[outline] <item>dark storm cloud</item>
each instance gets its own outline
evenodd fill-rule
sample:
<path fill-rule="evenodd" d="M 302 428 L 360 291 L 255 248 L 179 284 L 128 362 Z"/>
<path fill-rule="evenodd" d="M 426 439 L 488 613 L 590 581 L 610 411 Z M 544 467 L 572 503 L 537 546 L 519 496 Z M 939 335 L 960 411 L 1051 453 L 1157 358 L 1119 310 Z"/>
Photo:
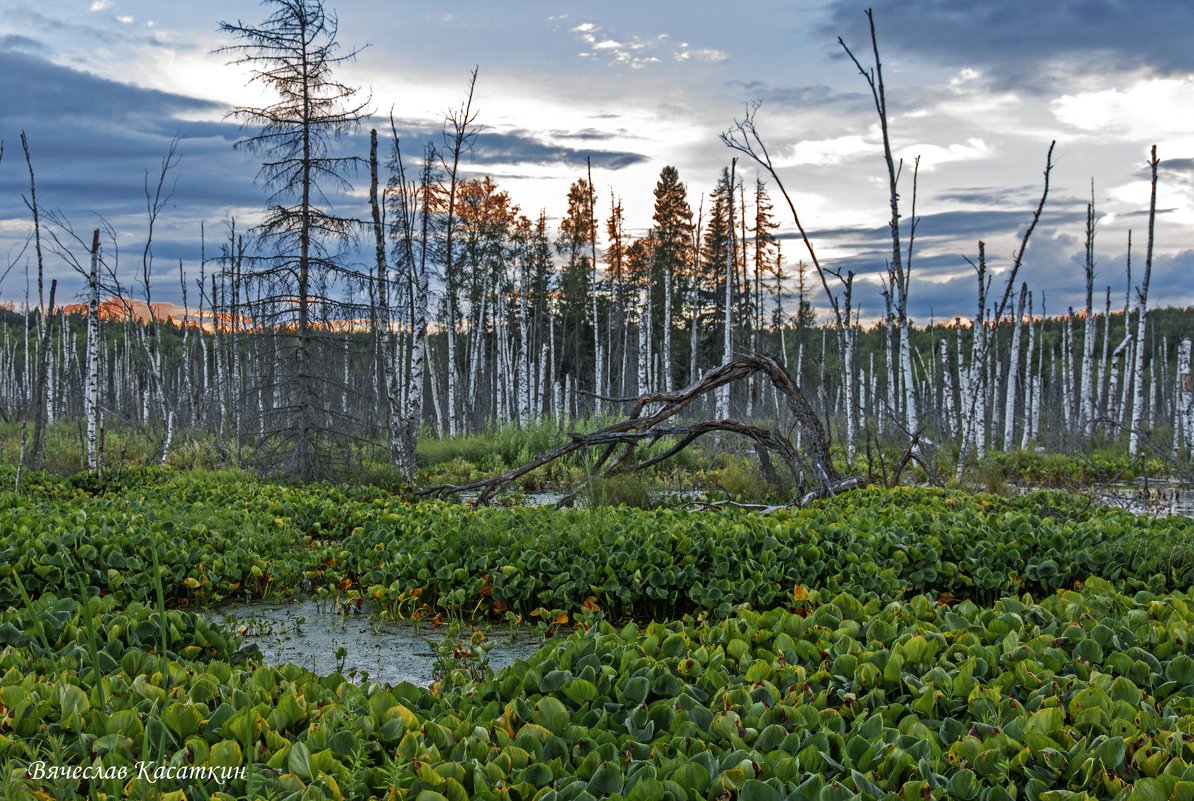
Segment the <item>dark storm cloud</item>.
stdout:
<path fill-rule="evenodd" d="M 1146 208 L 1118 214 L 1121 219 L 1140 219 L 1147 220 L 1150 214 L 1149 209 Z M 1155 213 L 1158 217 L 1164 215 L 1174 213 L 1180 209 L 1175 208 L 1158 208 Z"/>
<path fill-rule="evenodd" d="M 56 123 L 63 120 L 149 120 L 180 113 L 214 109 L 219 107 L 211 102 L 115 82 L 81 71 L 57 65 L 36 55 L 37 43 L 22 37 L 7 37 L 0 45 L 0 102 L 4 103 L 7 122 L 20 124 L 50 118 Z"/>
<path fill-rule="evenodd" d="M 182 120 L 179 115 L 220 112 L 222 106 L 205 100 L 124 84 L 56 64 L 39 57 L 42 47 L 23 37 L 7 37 L 0 48 L 0 107 L 5 109 L 0 137 L 7 142 L 7 160 L 0 172 L 0 219 L 29 219 L 22 197 L 30 192 L 18 140 L 22 130 L 27 134 L 38 184 L 38 199 L 44 215 L 57 212 L 78 230 L 89 230 L 103 217 L 115 227 L 126 261 L 139 251 L 145 232 L 145 182 L 156 183 L 162 160 L 176 136 L 181 159 L 166 181 L 175 190 L 168 206 L 162 211 L 155 250 L 159 270 L 176 269 L 178 257 L 194 262 L 199 256 L 199 225 L 205 219 L 213 229 L 228 209 L 239 206 L 256 207 L 262 203 L 262 192 L 252 183 L 257 166 L 252 157 L 232 149 L 239 130 L 235 124 Z M 78 278 L 59 259 L 47 259 L 48 276 L 64 279 L 64 291 L 69 295 Z"/>
<path fill-rule="evenodd" d="M 501 132 L 481 128 L 464 160 L 467 165 L 490 165 L 495 164 L 540 165 L 563 164 L 574 167 L 584 166 L 588 157 L 596 169 L 618 170 L 647 161 L 649 157 L 635 152 L 570 147 L 548 143 L 534 132 L 518 129 Z M 416 151 L 421 154 L 424 143 L 431 142 L 444 151 L 447 146 L 443 128 L 419 120 L 403 119 L 395 121 L 405 158 L 409 160 Z M 565 135 L 554 131 L 549 134 L 553 137 L 578 139 L 584 141 L 605 139 L 613 136 L 590 130 Z M 372 120 L 371 124 L 379 129 L 379 133 L 390 130 L 388 121 Z M 366 152 L 368 145 L 365 138 L 361 152 Z"/>
<path fill-rule="evenodd" d="M 775 105 L 780 107 L 798 109 L 813 107 L 818 108 L 834 107 L 849 113 L 873 111 L 871 95 L 858 92 L 845 92 L 837 91 L 824 84 L 793 86 L 772 85 L 758 80 L 750 81 L 734 81 L 730 83 L 731 88 L 739 91 L 743 96 L 760 102 L 765 106 Z"/>
<path fill-rule="evenodd" d="M 1166 159 L 1160 163 L 1158 170 L 1166 170 L 1178 173 L 1189 173 L 1194 172 L 1194 158 L 1182 158 Z"/>
<path fill-rule="evenodd" d="M 975 243 L 979 240 L 1021 233 L 1031 218 L 1032 208 L 1020 210 L 960 210 L 917 215 L 916 241 L 923 245 L 951 242 Z M 845 227 L 809 230 L 814 243 L 821 238 L 855 243 L 862 248 L 873 248 L 878 260 L 869 264 L 868 271 L 883 269 L 884 261 L 890 258 L 890 229 L 885 225 L 873 227 Z M 1037 230 L 1061 228 L 1083 224 L 1085 220 L 1085 207 L 1058 208 L 1047 206 Z M 789 232 L 779 235 L 781 239 L 799 239 L 799 234 Z M 901 231 L 906 247 L 909 230 L 906 220 Z"/>
<path fill-rule="evenodd" d="M 522 131 L 514 131 L 506 133 L 486 132 L 478 137 L 470 159 L 479 164 L 507 163 L 526 164 L 565 164 L 571 166 L 583 166 L 589 158 L 595 168 L 618 170 L 647 161 L 648 157 L 642 154 L 625 151 L 615 151 L 575 148 L 545 143 L 532 134 Z"/>
<path fill-rule="evenodd" d="M 1143 5 L 1133 0 L 1061 0 L 1044 3 L 1034 0 L 924 0 L 915 3 L 902 0 L 878 0 L 874 3 L 876 24 L 881 48 L 892 48 L 932 58 L 950 66 L 981 66 L 988 69 L 990 80 L 1004 86 L 1046 86 L 1061 75 L 1059 69 L 1096 69 L 1149 67 L 1165 74 L 1194 70 L 1194 50 L 1189 47 L 1190 30 L 1194 30 L 1194 5 L 1187 0 L 1159 0 Z M 845 0 L 835 0 L 825 28 L 827 34 L 841 35 L 856 52 L 865 51 L 870 39 L 861 5 Z"/>
<path fill-rule="evenodd" d="M 933 195 L 932 203 L 954 203 L 1005 207 L 1022 205 L 1027 208 L 1038 200 L 1041 190 L 1040 186 L 1025 185 L 1020 187 L 962 187 Z"/>
<path fill-rule="evenodd" d="M 0 51 L 14 51 L 35 54 L 45 54 L 50 51 L 44 44 L 34 39 L 24 36 L 16 34 L 9 34 L 0 37 Z"/>
<path fill-rule="evenodd" d="M 1031 218 L 1032 208 L 962 211 L 918 215 L 910 295 L 910 312 L 917 321 L 927 321 L 930 315 L 973 314 L 977 283 L 968 260 L 977 261 L 977 241 L 986 240 L 989 274 L 993 275 L 992 293 L 1002 293 L 1004 283 L 998 272 L 1010 266 L 1012 250 Z M 1039 285 L 1053 297 L 1065 296 L 1073 304 L 1082 292 L 1080 267 L 1083 251 L 1083 242 L 1065 231 L 1081 232 L 1085 219 L 1085 206 L 1072 203 L 1047 206 L 1029 247 L 1020 279 L 1028 281 L 1031 289 Z M 857 226 L 809 230 L 815 247 L 835 246 L 844 252 L 824 265 L 845 275 L 852 270 L 855 274 L 855 305 L 861 307 L 864 318 L 883 314 L 884 304 L 875 276 L 886 276 L 891 256 L 890 230 L 886 225 L 871 227 Z M 780 239 L 796 240 L 784 252 L 797 259 L 805 256 L 797 235 L 783 234 Z M 908 224 L 903 225 L 902 255 L 906 258 Z M 978 192 L 981 201 L 987 194 Z"/>
<path fill-rule="evenodd" d="M 58 65 L 24 52 L 0 50 L 0 107 L 6 108 L 2 137 L 12 143 L 23 130 L 28 135 L 43 204 L 68 211 L 89 210 L 112 217 L 143 207 L 145 171 L 156 172 L 172 138 L 180 138 L 180 151 L 189 174 L 176 174 L 188 190 L 187 202 L 195 203 L 205 196 L 213 202 L 233 203 L 258 197 L 251 183 L 252 172 L 245 178 L 246 156 L 234 153 L 231 146 L 237 135 L 237 126 L 228 123 L 179 120 L 178 114 L 219 111 L 222 106 L 208 101 L 124 84 Z M 24 213 L 19 194 L 27 190 L 25 176 L 14 170 L 0 171 L 0 216 L 20 216 Z"/>
<path fill-rule="evenodd" d="M 612 139 L 620 135 L 591 128 L 577 131 L 553 130 L 549 132 L 552 137 L 558 139 L 576 139 L 584 141 L 602 141 Z"/>

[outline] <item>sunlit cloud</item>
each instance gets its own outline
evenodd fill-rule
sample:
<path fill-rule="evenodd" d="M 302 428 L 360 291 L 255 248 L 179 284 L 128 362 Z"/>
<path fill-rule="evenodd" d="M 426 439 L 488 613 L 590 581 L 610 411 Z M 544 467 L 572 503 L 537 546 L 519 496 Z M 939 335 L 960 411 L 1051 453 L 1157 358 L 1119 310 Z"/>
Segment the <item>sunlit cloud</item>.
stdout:
<path fill-rule="evenodd" d="M 1058 121 L 1083 132 L 1114 137 L 1136 142 L 1161 140 L 1182 141 L 1187 144 L 1194 142 L 1194 75 L 1178 78 L 1147 78 L 1137 80 L 1125 88 L 1114 88 L 1063 95 L 1052 102 L 1050 110 Z"/>
<path fill-rule="evenodd" d="M 844 136 L 826 139 L 800 141 L 793 146 L 789 157 L 783 160 L 784 165 L 811 165 L 822 166 L 837 165 L 865 154 L 872 154 L 876 152 L 877 144 L 860 135 L 851 134 Z"/>
<path fill-rule="evenodd" d="M 956 143 L 944 146 L 928 143 L 921 143 L 903 148 L 897 156 L 910 166 L 919 155 L 921 172 L 930 172 L 939 167 L 948 163 L 977 161 L 992 158 L 994 154 L 990 146 L 981 138 L 970 138 L 964 143 Z"/>
<path fill-rule="evenodd" d="M 111 8 L 112 4 L 111 0 L 93 0 L 89 7 L 89 12 L 100 12 Z"/>
<path fill-rule="evenodd" d="M 675 62 L 696 62 L 719 63 L 728 59 L 730 55 L 725 51 L 713 48 L 692 48 L 688 42 L 683 42 L 676 48 L 669 48 L 670 35 L 665 33 L 647 36 L 616 37 L 610 34 L 598 35 L 604 28 L 592 22 L 584 22 L 572 27 L 569 31 L 587 48 L 577 53 L 580 57 L 588 59 L 599 58 L 612 65 L 625 66 L 636 70 L 661 63 L 669 56 Z"/>

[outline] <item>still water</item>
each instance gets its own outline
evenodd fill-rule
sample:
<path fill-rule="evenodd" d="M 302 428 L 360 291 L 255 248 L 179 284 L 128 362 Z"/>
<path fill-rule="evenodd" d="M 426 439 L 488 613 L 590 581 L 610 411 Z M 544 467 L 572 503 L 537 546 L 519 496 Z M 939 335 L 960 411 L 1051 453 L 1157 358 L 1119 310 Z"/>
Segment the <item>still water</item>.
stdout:
<path fill-rule="evenodd" d="M 350 677 L 394 684 L 405 681 L 424 688 L 433 682 L 437 662 L 436 647 L 449 633 L 446 627 L 438 629 L 426 624 L 418 627 L 407 621 L 380 621 L 363 614 L 343 615 L 330 604 L 303 600 L 288 602 L 259 602 L 230 604 L 214 610 L 209 615 L 214 619 L 228 622 L 233 629 L 242 633 L 246 645 L 257 645 L 267 663 L 274 664 L 293 663 L 322 675 L 338 672 Z M 493 626 L 481 629 L 490 647 L 486 654 L 490 667 L 495 670 L 532 655 L 544 642 L 537 630 Z M 466 628 L 455 633 L 467 641 L 474 629 Z"/>

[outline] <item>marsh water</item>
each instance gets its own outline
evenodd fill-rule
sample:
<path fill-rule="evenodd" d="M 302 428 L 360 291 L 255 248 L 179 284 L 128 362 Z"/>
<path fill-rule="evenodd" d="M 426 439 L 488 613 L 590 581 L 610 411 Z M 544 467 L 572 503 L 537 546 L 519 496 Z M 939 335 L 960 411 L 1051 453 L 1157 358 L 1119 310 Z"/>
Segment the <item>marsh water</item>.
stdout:
<path fill-rule="evenodd" d="M 243 634 L 246 645 L 256 645 L 267 662 L 275 665 L 293 663 L 323 675 L 338 672 L 352 678 L 374 680 L 391 685 L 405 681 L 425 687 L 432 683 L 437 665 L 436 645 L 451 634 L 467 640 L 473 630 L 467 627 L 458 631 L 401 621 L 383 621 L 364 614 L 342 614 L 330 604 L 305 600 L 288 602 L 260 602 L 231 604 L 213 610 L 210 617 L 224 621 Z M 538 630 L 495 626 L 482 630 L 490 647 L 486 654 L 490 667 L 496 670 L 534 653 L 544 642 Z"/>
<path fill-rule="evenodd" d="M 1141 515 L 1156 517 L 1175 515 L 1194 517 L 1194 486 L 1184 481 L 1165 479 L 1138 479 L 1134 481 L 1109 483 L 1083 487 L 1079 494 L 1090 497 L 1093 501 L 1102 505 L 1123 509 Z M 1039 489 L 1033 486 L 1008 485 L 1014 492 L 1023 493 Z"/>

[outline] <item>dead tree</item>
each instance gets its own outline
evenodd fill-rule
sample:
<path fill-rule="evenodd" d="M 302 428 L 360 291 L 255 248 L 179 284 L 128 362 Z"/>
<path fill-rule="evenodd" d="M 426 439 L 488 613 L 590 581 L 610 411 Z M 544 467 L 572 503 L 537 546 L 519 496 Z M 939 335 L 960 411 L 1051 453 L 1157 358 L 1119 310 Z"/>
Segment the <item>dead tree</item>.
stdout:
<path fill-rule="evenodd" d="M 486 504 L 500 487 L 573 452 L 588 448 L 602 448 L 589 471 L 594 478 L 643 469 L 671 458 L 705 434 L 717 432 L 737 433 L 753 441 L 760 452 L 778 455 L 792 475 L 798 489 L 804 492 L 801 503 L 860 485 L 857 479 L 843 479 L 832 464 L 827 435 L 816 413 L 792 378 L 774 356 L 741 355 L 710 371 L 689 387 L 675 392 L 645 393 L 638 397 L 628 419 L 588 434 L 572 434 L 571 441 L 516 468 L 494 477 L 460 485 L 439 485 L 421 490 L 418 495 L 435 495 L 480 489 L 477 504 Z M 787 403 L 802 433 L 803 448 L 797 449 L 788 437 L 778 431 L 727 419 L 714 419 L 689 424 L 675 423 L 673 419 L 703 395 L 759 374 L 765 375 Z M 637 462 L 628 463 L 640 442 L 652 444 L 664 437 L 676 437 L 676 442 L 664 452 Z M 561 504 L 568 504 L 576 497 L 575 491 L 562 498 Z"/>

